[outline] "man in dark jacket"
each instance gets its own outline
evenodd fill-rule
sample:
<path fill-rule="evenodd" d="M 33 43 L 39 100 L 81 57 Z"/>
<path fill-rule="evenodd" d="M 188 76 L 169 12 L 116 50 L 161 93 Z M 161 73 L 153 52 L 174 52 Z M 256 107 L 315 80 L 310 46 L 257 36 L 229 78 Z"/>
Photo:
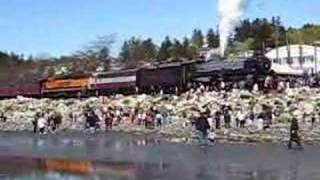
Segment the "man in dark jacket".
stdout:
<path fill-rule="evenodd" d="M 208 131 L 210 128 L 209 122 L 208 122 L 207 118 L 204 113 L 201 113 L 201 114 L 196 123 L 196 129 L 201 132 L 202 136 L 202 139 L 206 145 L 208 138 Z"/>
<path fill-rule="evenodd" d="M 301 142 L 301 140 L 298 133 L 299 129 L 299 127 L 298 120 L 295 118 L 293 118 L 291 122 L 290 133 L 290 138 L 288 146 L 289 149 L 292 149 L 292 142 L 298 143 L 296 144 L 300 147 L 299 148 L 303 149 Z"/>
<path fill-rule="evenodd" d="M 48 124 L 50 124 L 53 132 L 55 132 L 59 127 L 62 122 L 62 115 L 60 113 L 56 112 L 55 112 L 51 118 L 50 116 L 51 122 Z"/>
<path fill-rule="evenodd" d="M 94 128 L 94 129 L 96 132 L 99 128 L 100 130 L 100 127 L 98 123 L 99 121 L 99 117 L 95 114 L 93 110 L 90 110 L 90 111 L 86 113 L 86 129 Z"/>

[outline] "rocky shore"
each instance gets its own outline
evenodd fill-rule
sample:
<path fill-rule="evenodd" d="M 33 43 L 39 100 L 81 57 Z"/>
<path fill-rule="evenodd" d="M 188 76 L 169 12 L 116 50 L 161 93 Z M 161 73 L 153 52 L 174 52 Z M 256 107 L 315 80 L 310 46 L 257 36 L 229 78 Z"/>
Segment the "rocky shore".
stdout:
<path fill-rule="evenodd" d="M 14 99 L 4 100 L 0 101 L 0 113 L 5 115 L 7 121 L 0 122 L 0 131 L 32 131 L 32 121 L 35 119 L 38 112 L 43 112 L 47 113 L 56 112 L 62 114 L 62 124 L 58 131 L 82 131 L 85 125 L 84 110 L 89 107 L 95 110 L 97 115 L 101 117 L 104 110 L 111 107 L 114 109 L 121 109 L 125 112 L 130 112 L 133 108 L 137 108 L 142 111 L 146 111 L 152 107 L 156 107 L 160 111 L 166 114 L 164 125 L 160 128 L 151 129 L 147 129 L 143 126 L 131 122 L 128 117 L 123 117 L 120 123 L 114 126 L 113 131 L 140 134 L 147 134 L 151 133 L 162 137 L 166 137 L 175 142 L 183 142 L 188 143 L 195 142 L 197 133 L 191 125 L 190 120 L 198 117 L 200 113 L 209 109 L 213 113 L 221 108 L 222 104 L 232 107 L 233 112 L 231 124 L 232 129 L 225 129 L 223 125 L 221 129 L 213 129 L 216 135 L 217 140 L 222 142 L 239 143 L 282 143 L 287 142 L 289 138 L 290 120 L 293 117 L 297 117 L 300 125 L 300 132 L 303 142 L 310 144 L 320 144 L 320 128 L 319 124 L 320 112 L 320 89 L 288 89 L 282 93 L 274 92 L 267 94 L 259 92 L 251 92 L 240 90 L 234 90 L 231 92 L 224 92 L 190 91 L 178 96 L 172 95 L 158 95 L 154 96 L 146 95 L 140 95 L 126 96 L 118 95 L 111 97 L 95 97 L 83 99 L 63 99 L 59 100 L 45 99 L 35 99 L 20 97 Z M 248 119 L 244 128 L 236 128 L 235 121 L 236 112 L 240 109 L 245 112 L 253 111 L 256 118 L 252 121 Z M 262 121 L 257 118 L 259 114 L 263 111 L 263 106 L 268 106 L 272 108 L 273 117 L 272 124 L 269 129 L 264 130 Z M 101 122 L 102 131 L 105 123 Z M 312 125 L 312 119 L 315 120 Z"/>

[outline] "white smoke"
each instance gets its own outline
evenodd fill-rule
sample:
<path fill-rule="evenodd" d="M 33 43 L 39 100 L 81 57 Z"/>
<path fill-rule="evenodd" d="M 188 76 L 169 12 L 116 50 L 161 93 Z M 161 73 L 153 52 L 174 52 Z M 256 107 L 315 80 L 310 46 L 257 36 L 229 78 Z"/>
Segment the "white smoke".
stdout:
<path fill-rule="evenodd" d="M 240 20 L 244 13 L 245 7 L 246 9 L 247 0 L 219 0 L 219 10 L 218 8 L 219 14 L 219 24 L 220 44 L 220 55 L 223 57 L 228 44 L 228 40 L 230 36 L 233 32 L 240 21 Z"/>

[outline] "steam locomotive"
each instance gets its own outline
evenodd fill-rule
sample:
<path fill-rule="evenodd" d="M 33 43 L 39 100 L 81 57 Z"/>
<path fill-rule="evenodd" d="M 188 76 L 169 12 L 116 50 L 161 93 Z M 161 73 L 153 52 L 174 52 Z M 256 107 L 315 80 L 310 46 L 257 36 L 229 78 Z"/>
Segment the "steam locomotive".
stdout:
<path fill-rule="evenodd" d="M 39 97 L 47 97 L 51 98 L 58 97 L 75 97 L 80 96 L 107 95 L 111 93 L 116 93 L 120 92 L 126 94 L 130 94 L 137 91 L 142 92 L 149 92 L 160 88 L 167 92 L 171 92 L 178 89 L 181 91 L 187 90 L 189 84 L 195 82 L 210 82 L 214 81 L 218 78 L 222 78 L 226 81 L 231 81 L 244 79 L 249 75 L 262 79 L 270 72 L 271 66 L 270 60 L 265 57 L 253 57 L 251 58 L 243 58 L 236 61 L 213 59 L 209 61 L 198 60 L 194 60 L 186 62 L 181 62 L 162 64 L 155 64 L 151 66 L 138 69 L 110 72 L 103 72 L 73 76 L 67 76 L 56 78 L 49 78 L 36 83 L 26 84 L 21 84 L 9 87 L 0 87 L 0 98 L 10 98 L 18 96 Z"/>

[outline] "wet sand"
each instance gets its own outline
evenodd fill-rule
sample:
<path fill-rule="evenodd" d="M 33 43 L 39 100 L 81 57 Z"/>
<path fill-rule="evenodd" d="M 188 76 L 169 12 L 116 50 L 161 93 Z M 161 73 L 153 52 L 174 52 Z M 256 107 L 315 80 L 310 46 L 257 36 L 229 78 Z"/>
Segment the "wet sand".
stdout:
<path fill-rule="evenodd" d="M 304 151 L 294 150 L 288 151 L 285 146 L 269 144 L 249 145 L 216 144 L 213 146 L 203 147 L 192 145 L 170 143 L 151 137 L 112 133 L 102 133 L 89 135 L 78 133 L 73 133 L 53 135 L 36 135 L 29 133 L 0 133 L 0 179 L 49 179 L 118 179 L 151 180 L 155 179 L 164 180 L 182 179 L 187 180 L 288 180 L 315 180 L 320 179 L 320 146 L 306 146 Z"/>

